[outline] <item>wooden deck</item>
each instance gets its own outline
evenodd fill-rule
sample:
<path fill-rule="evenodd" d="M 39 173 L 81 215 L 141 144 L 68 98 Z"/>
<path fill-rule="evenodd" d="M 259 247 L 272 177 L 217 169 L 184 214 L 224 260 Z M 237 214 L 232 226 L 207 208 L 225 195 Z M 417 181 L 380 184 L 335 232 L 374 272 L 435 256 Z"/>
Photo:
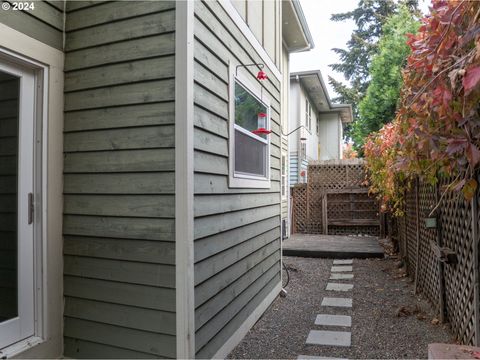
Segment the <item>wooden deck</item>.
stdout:
<path fill-rule="evenodd" d="M 334 235 L 300 234 L 294 234 L 283 242 L 283 255 L 288 256 L 313 257 L 330 258 L 380 258 L 384 256 L 383 248 L 379 245 L 377 237 L 346 236 Z"/>

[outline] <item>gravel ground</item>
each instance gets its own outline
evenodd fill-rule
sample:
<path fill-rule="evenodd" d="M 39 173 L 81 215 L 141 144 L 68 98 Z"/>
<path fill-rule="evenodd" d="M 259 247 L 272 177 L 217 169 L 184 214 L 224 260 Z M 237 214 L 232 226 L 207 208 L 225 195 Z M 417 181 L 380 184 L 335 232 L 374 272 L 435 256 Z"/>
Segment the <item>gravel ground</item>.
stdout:
<path fill-rule="evenodd" d="M 427 358 L 427 347 L 430 342 L 454 342 L 449 332 L 447 325 L 435 324 L 436 320 L 428 302 L 413 295 L 413 286 L 409 279 L 403 276 L 393 260 L 385 259 L 353 260 L 354 292 L 338 293 L 324 290 L 329 277 L 333 260 L 289 257 L 284 257 L 285 264 L 289 267 L 291 280 L 287 288 L 288 294 L 286 298 L 278 297 L 240 344 L 230 353 L 229 358 L 268 359 L 294 359 L 300 354 L 354 359 L 359 358 Z M 348 330 L 348 328 L 314 326 L 315 316 L 320 313 L 352 315 L 352 346 L 348 348 L 306 345 L 305 341 L 310 330 Z M 353 296 L 353 309 L 345 309 L 320 306 L 323 296 L 344 297 Z M 351 284 L 351 279 L 342 281 Z"/>

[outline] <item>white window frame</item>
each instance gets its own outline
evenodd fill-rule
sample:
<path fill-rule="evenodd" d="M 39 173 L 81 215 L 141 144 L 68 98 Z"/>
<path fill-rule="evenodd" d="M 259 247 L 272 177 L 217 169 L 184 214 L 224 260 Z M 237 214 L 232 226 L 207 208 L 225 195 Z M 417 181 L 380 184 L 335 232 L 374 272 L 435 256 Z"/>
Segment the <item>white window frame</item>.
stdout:
<path fill-rule="evenodd" d="M 302 160 L 307 158 L 307 146 L 306 141 L 300 141 L 300 159 L 302 159 Z"/>
<path fill-rule="evenodd" d="M 311 105 L 307 97 L 305 99 L 305 111 L 306 125 L 308 128 L 310 132 L 311 130 L 311 109 L 312 111 Z"/>
<path fill-rule="evenodd" d="M 22 333 L 20 337 L 0 347 L 0 356 L 11 357 L 45 341 L 47 335 L 45 325 L 46 308 L 45 293 L 46 276 L 45 272 L 46 262 L 45 222 L 46 206 L 45 202 L 46 190 L 46 164 L 44 160 L 44 156 L 47 131 L 47 126 L 43 120 L 47 117 L 48 89 L 47 80 L 49 76 L 49 68 L 42 64 L 24 57 L 5 49 L 0 49 L 0 63 L 5 64 L 10 64 L 14 67 L 22 68 L 33 74 L 32 83 L 33 87 L 29 93 L 33 98 L 24 100 L 24 105 L 33 105 L 33 127 L 29 129 L 27 137 L 32 137 L 32 144 L 21 145 L 20 151 L 32 152 L 33 167 L 29 170 L 33 172 L 29 185 L 33 194 L 34 217 L 31 230 L 33 238 L 33 244 L 30 256 L 33 263 L 27 265 L 26 269 L 18 268 L 19 282 L 28 282 L 28 286 L 32 286 L 31 294 L 33 294 L 33 306 L 26 315 L 30 319 L 22 319 L 31 322 L 26 333 Z M 26 216 L 26 199 L 20 199 L 19 204 L 18 221 L 24 221 Z M 19 298 L 22 294 L 21 283 L 19 283 L 19 297 L 18 301 L 19 311 L 24 299 Z M 33 272 L 33 277 L 26 279 L 25 277 L 27 272 Z M 25 111 L 22 104 L 19 112 Z M 18 252 L 22 251 L 22 246 L 18 246 Z M 20 123 L 19 131 L 23 131 Z M 19 141 L 23 135 L 19 133 Z M 27 180 L 18 179 L 23 183 Z M 20 170 L 25 167 L 20 164 Z"/>
<path fill-rule="evenodd" d="M 229 187 L 234 188 L 256 188 L 269 189 L 271 185 L 270 177 L 271 173 L 270 166 L 271 148 L 270 139 L 270 135 L 265 139 L 250 132 L 235 124 L 235 83 L 237 82 L 242 86 L 267 107 L 267 130 L 270 130 L 271 118 L 270 101 L 263 95 L 262 86 L 257 80 L 252 81 L 254 78 L 246 68 L 240 67 L 237 74 L 235 66 L 230 65 L 229 90 L 229 181 Z M 261 142 L 265 143 L 267 147 L 266 156 L 266 167 L 265 176 L 258 176 L 235 172 L 235 131 L 239 131 Z"/>

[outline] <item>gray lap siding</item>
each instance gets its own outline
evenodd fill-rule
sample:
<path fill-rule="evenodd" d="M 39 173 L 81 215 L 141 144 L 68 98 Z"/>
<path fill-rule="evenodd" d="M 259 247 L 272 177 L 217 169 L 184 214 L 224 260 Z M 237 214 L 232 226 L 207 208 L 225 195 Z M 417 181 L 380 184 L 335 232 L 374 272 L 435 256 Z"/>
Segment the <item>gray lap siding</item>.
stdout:
<path fill-rule="evenodd" d="M 63 50 L 64 9 L 65 5 L 63 1 L 33 1 L 33 7 L 21 11 L 12 9 L 15 3 L 20 3 L 20 1 L 8 1 L 11 5 L 9 10 L 4 10 L 0 11 L 0 23 L 4 24 L 26 35 L 42 42 L 57 49 Z M 28 2 L 30 5 L 32 2 Z"/>
<path fill-rule="evenodd" d="M 217 2 L 206 2 L 196 1 L 195 6 L 194 34 L 195 38 L 194 92 L 195 158 L 194 168 L 195 202 L 194 243 L 195 319 L 196 337 L 195 342 L 197 358 L 211 358 L 280 282 L 280 214 L 281 210 L 280 193 L 280 83 L 272 76 L 264 84 L 264 94 L 268 94 L 271 103 L 272 129 L 270 150 L 271 154 L 271 187 L 266 189 L 228 188 L 229 96 L 229 62 L 246 64 L 263 62 L 252 46 Z M 250 67 L 250 72 L 254 81 L 255 71 Z"/>
<path fill-rule="evenodd" d="M 70 1 L 66 7 L 64 176 L 64 231 L 65 356 L 73 358 L 149 358 L 176 357 L 175 257 L 175 143 L 174 96 L 175 2 L 76 2 Z"/>

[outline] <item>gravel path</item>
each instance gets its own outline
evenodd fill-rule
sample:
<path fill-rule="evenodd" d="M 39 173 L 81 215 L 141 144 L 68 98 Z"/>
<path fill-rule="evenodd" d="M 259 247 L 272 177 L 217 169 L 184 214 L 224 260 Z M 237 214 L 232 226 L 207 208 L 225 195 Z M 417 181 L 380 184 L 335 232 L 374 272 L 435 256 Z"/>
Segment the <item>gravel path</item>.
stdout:
<path fill-rule="evenodd" d="M 353 260 L 354 290 L 344 293 L 325 291 L 333 261 L 329 259 L 320 259 L 284 257 L 285 264 L 289 267 L 291 280 L 287 288 L 288 294 L 286 298 L 277 298 L 271 306 L 238 346 L 230 353 L 229 358 L 268 359 L 296 359 L 299 354 L 345 358 L 427 358 L 427 344 L 434 342 L 454 342 L 446 325 L 432 325 L 434 315 L 427 302 L 413 295 L 413 287 L 408 278 L 400 277 L 401 273 L 392 260 Z M 345 315 L 352 315 L 352 346 L 348 348 L 325 346 L 314 346 L 304 344 L 310 330 L 341 330 L 350 331 L 350 328 L 328 328 L 314 325 L 315 318 L 318 313 Z M 340 297 L 353 297 L 353 309 L 343 309 L 320 306 L 323 296 Z M 334 282 L 352 283 L 352 280 L 338 281 Z"/>

